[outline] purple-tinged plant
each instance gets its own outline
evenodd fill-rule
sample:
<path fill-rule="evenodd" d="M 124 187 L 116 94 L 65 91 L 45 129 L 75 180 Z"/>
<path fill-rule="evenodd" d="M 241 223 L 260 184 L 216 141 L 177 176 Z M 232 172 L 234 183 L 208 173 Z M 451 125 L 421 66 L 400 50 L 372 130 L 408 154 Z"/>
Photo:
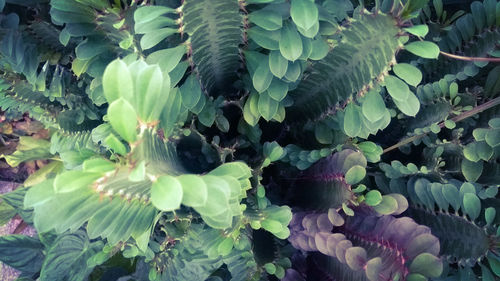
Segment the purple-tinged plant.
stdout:
<path fill-rule="evenodd" d="M 294 247 L 306 252 L 317 251 L 334 258 L 339 262 L 353 271 L 362 271 L 368 280 L 373 281 L 400 280 L 420 280 L 418 278 L 439 277 L 442 271 L 442 263 L 438 257 L 440 246 L 439 240 L 433 235 L 428 227 L 416 224 L 411 218 L 406 217 L 396 218 L 390 215 L 380 215 L 368 207 L 364 206 L 355 209 L 356 216 L 348 216 L 339 213 L 334 209 L 329 209 L 327 213 L 300 212 L 295 214 L 290 224 L 291 228 L 291 234 L 289 240 Z M 290 271 L 289 276 L 296 276 L 297 273 Z M 331 276 L 335 276 L 336 272 L 330 272 Z"/>

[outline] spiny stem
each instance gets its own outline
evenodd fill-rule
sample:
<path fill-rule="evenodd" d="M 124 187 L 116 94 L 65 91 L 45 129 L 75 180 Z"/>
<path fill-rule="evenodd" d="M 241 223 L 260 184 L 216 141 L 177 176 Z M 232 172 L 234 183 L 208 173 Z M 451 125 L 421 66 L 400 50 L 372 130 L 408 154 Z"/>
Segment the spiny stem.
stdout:
<path fill-rule="evenodd" d="M 455 122 L 458 122 L 481 112 L 487 109 L 491 108 L 500 104 L 500 97 L 498 97 L 478 106 L 469 111 L 465 112 L 450 119 Z M 428 134 L 423 132 L 422 134 L 416 135 L 405 139 L 383 150 L 383 154 L 419 139 Z M 441 128 L 445 127 L 444 122 L 439 123 L 439 127 Z"/>
<path fill-rule="evenodd" d="M 465 61 L 478 61 L 495 62 L 500 63 L 500 58 L 496 58 L 480 57 L 468 57 L 457 55 L 452 54 L 441 51 L 440 50 L 440 54 L 452 58 Z"/>

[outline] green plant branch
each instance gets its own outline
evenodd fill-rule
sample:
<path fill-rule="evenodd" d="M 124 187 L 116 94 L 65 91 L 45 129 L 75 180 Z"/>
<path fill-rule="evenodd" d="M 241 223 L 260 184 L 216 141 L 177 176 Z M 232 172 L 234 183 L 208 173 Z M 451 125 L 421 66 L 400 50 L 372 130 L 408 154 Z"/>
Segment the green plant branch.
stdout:
<path fill-rule="evenodd" d="M 500 104 L 500 97 L 498 97 L 478 106 L 469 111 L 465 112 L 450 119 L 455 122 L 458 122 L 481 112 L 488 109 L 496 106 Z M 416 135 L 405 139 L 383 150 L 383 154 L 384 154 L 405 145 L 421 138 L 429 133 L 421 133 L 423 134 Z M 440 128 L 444 128 L 444 121 L 439 123 Z"/>

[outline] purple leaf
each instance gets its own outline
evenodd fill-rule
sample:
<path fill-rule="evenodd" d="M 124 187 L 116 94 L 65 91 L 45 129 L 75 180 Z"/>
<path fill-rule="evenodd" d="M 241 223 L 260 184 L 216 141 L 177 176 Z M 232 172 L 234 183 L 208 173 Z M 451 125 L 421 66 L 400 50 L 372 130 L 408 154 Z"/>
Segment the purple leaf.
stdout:
<path fill-rule="evenodd" d="M 346 262 L 349 267 L 354 270 L 362 270 L 365 265 L 367 261 L 367 254 L 365 249 L 360 247 L 351 247 L 345 252 L 345 256 Z"/>

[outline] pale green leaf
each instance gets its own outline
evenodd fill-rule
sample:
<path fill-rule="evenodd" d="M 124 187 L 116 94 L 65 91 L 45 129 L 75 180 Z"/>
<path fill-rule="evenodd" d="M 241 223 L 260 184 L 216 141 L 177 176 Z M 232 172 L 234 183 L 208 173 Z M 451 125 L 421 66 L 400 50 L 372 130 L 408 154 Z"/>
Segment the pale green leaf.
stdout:
<path fill-rule="evenodd" d="M 301 56 L 303 49 L 302 41 L 300 36 L 294 26 L 288 23 L 284 25 L 284 26 L 281 30 L 281 37 L 279 41 L 279 49 L 284 58 L 292 62 L 296 60 Z"/>
<path fill-rule="evenodd" d="M 143 50 L 146 50 L 151 48 L 155 46 L 169 36 L 178 32 L 178 30 L 173 28 L 161 28 L 145 34 L 146 35 L 143 35 L 140 41 L 140 45 Z"/>
<path fill-rule="evenodd" d="M 258 106 L 258 110 L 262 117 L 267 121 L 271 120 L 278 110 L 279 102 L 278 102 L 270 97 L 267 92 L 264 92 L 259 95 Z"/>
<path fill-rule="evenodd" d="M 362 180 L 365 176 L 366 175 L 366 171 L 365 168 L 359 165 L 355 165 L 348 170 L 345 175 L 345 179 L 346 183 L 352 185 L 357 183 Z"/>
<path fill-rule="evenodd" d="M 125 141 L 130 142 L 135 141 L 137 137 L 137 133 L 136 129 L 138 124 L 136 112 L 130 103 L 123 98 L 119 98 L 110 104 L 107 115 L 111 124 L 113 128 Z"/>
<path fill-rule="evenodd" d="M 266 10 L 262 9 L 263 10 L 258 10 L 253 12 L 249 14 L 249 21 L 264 29 L 269 30 L 277 30 L 281 28 L 282 26 L 282 18 L 280 14 L 274 11 L 270 10 Z"/>
<path fill-rule="evenodd" d="M 207 187 L 205 183 L 199 176 L 195 175 L 182 175 L 177 178 L 182 186 L 183 192 L 182 204 L 192 207 L 197 207 L 205 205 L 207 200 L 208 194 Z"/>
<path fill-rule="evenodd" d="M 440 51 L 438 46 L 435 43 L 427 41 L 418 41 L 405 45 L 405 49 L 410 52 L 416 55 L 424 58 L 433 59 L 437 59 Z"/>
<path fill-rule="evenodd" d="M 312 27 L 318 20 L 318 10 L 314 1 L 306 0 L 291 0 L 291 7 L 290 14 L 295 24 L 300 27 L 306 30 Z"/>
<path fill-rule="evenodd" d="M 286 96 L 288 92 L 288 83 L 286 83 L 276 78 L 273 78 L 273 79 L 267 90 L 269 96 L 275 100 L 278 101 L 282 101 Z"/>
<path fill-rule="evenodd" d="M 108 65 L 105 70 L 103 76 L 103 89 L 106 100 L 110 103 L 120 98 L 120 97 L 125 99 L 131 102 L 134 95 L 134 89 L 132 76 L 126 64 L 121 60 L 115 60 Z"/>
<path fill-rule="evenodd" d="M 377 190 L 370 190 L 365 196 L 365 203 L 370 206 L 375 206 L 382 202 L 382 197 L 381 193 Z"/>
<path fill-rule="evenodd" d="M 270 71 L 269 64 L 265 61 L 261 61 L 259 65 L 253 75 L 252 78 L 253 85 L 256 90 L 260 93 L 264 92 L 270 85 L 273 79 L 273 75 Z"/>
<path fill-rule="evenodd" d="M 159 209 L 163 211 L 171 211 L 175 210 L 179 208 L 182 201 L 183 195 L 183 191 L 181 183 L 174 177 L 166 175 L 160 177 L 152 184 L 151 191 L 151 200 L 154 206 Z"/>
<path fill-rule="evenodd" d="M 186 108 L 191 109 L 198 103 L 202 95 L 200 83 L 194 74 L 191 74 L 180 88 L 180 90 L 182 98 L 182 103 Z"/>
<path fill-rule="evenodd" d="M 405 102 L 407 99 L 410 92 L 408 85 L 398 78 L 391 75 L 388 76 L 384 78 L 386 79 L 384 80 L 386 88 L 391 97 L 395 100 L 402 101 L 400 102 Z"/>
<path fill-rule="evenodd" d="M 411 34 L 422 37 L 425 37 L 427 34 L 429 30 L 428 26 L 426 25 L 415 25 L 415 26 L 404 28 L 404 30 Z"/>
<path fill-rule="evenodd" d="M 420 70 L 414 66 L 410 64 L 404 63 L 399 63 L 395 65 L 394 64 L 393 69 L 394 73 L 400 78 L 410 85 L 415 86 L 415 87 L 421 82 L 422 78 L 422 74 Z"/>
<path fill-rule="evenodd" d="M 380 95 L 380 94 L 375 91 L 369 91 L 365 96 L 365 98 L 362 105 L 362 112 L 363 114 L 369 121 L 374 122 L 380 120 L 384 115 L 387 110 L 385 106 L 385 103 L 383 99 Z"/>
<path fill-rule="evenodd" d="M 345 110 L 344 121 L 344 125 L 343 127 L 346 134 L 351 137 L 355 137 L 360 133 L 361 129 L 361 122 L 359 106 L 354 105 L 353 103 L 349 103 L 346 108 Z"/>
<path fill-rule="evenodd" d="M 271 73 L 275 76 L 280 79 L 286 74 L 288 66 L 288 60 L 283 57 L 279 51 L 271 51 L 269 54 L 269 66 Z"/>
<path fill-rule="evenodd" d="M 429 253 L 422 253 L 415 258 L 411 263 L 409 268 L 410 272 L 415 273 L 420 273 L 430 277 L 438 277 L 441 275 L 443 267 L 442 261 L 440 259 Z"/>
<path fill-rule="evenodd" d="M 89 172 L 75 170 L 71 171 L 68 171 L 58 175 L 55 179 L 54 184 L 54 191 L 57 193 L 65 193 L 88 187 L 90 187 L 96 180 L 102 176 L 102 173 Z"/>
<path fill-rule="evenodd" d="M 481 209 L 481 204 L 479 199 L 475 194 L 471 193 L 465 193 L 463 199 L 463 204 L 465 211 L 468 215 L 471 220 L 475 220 L 479 216 Z"/>

